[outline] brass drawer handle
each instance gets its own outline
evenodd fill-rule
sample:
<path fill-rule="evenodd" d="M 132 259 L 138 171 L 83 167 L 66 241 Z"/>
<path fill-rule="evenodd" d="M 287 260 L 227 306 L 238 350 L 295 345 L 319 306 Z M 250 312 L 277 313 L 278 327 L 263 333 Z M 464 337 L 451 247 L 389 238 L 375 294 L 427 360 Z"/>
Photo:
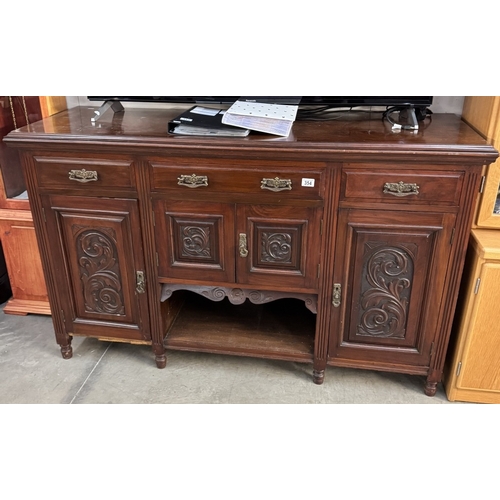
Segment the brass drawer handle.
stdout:
<path fill-rule="evenodd" d="M 77 182 L 85 183 L 98 180 L 98 175 L 97 171 L 87 171 L 85 168 L 80 170 L 71 170 L 68 172 L 69 180 L 79 181 Z"/>
<path fill-rule="evenodd" d="M 190 175 L 180 175 L 178 178 L 178 185 L 185 186 L 191 188 L 195 188 L 199 187 L 208 186 L 208 176 L 199 176 L 195 174 Z"/>
<path fill-rule="evenodd" d="M 281 179 L 278 177 L 273 178 L 275 179 L 269 178 L 263 178 L 261 181 L 261 189 L 267 189 L 276 192 L 286 190 L 292 190 L 292 181 L 289 179 Z"/>
<path fill-rule="evenodd" d="M 248 256 L 247 237 L 248 236 L 244 233 L 240 233 L 239 236 L 239 251 L 240 257 L 244 258 Z"/>
<path fill-rule="evenodd" d="M 419 186 L 415 183 L 405 183 L 401 181 L 397 183 L 385 183 L 383 193 L 388 194 L 392 194 L 392 195 L 400 197 L 412 195 L 419 195 Z"/>

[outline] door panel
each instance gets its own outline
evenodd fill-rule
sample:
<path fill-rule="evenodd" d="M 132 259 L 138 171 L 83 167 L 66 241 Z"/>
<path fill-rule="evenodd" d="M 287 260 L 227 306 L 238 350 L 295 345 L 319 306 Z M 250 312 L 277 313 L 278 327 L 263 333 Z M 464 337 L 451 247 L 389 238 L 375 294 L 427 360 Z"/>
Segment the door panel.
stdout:
<path fill-rule="evenodd" d="M 218 203 L 181 201 L 159 199 L 154 201 L 156 244 L 158 251 L 159 278 L 177 278 L 189 280 L 234 282 L 235 278 L 234 265 L 234 255 L 235 249 L 234 236 L 234 205 Z"/>
<path fill-rule="evenodd" d="M 498 326 L 498 314 L 496 313 L 500 297 L 499 287 L 500 279 L 500 264 L 493 262 L 487 262 L 481 267 L 480 284 L 475 301 L 470 323 L 471 327 L 462 358 L 462 368 L 457 381 L 457 387 L 461 389 L 493 391 L 500 392 L 500 334 Z"/>
<path fill-rule="evenodd" d="M 453 214 L 421 214 L 389 213 L 359 210 L 341 210 L 339 221 L 339 233 L 334 274 L 334 286 L 340 285 L 341 300 L 333 310 L 329 356 L 361 360 L 418 364 L 427 364 L 430 359 L 431 344 L 434 338 L 447 268 L 438 267 L 437 263 L 446 262 L 451 246 L 451 234 L 455 219 Z"/>
<path fill-rule="evenodd" d="M 56 283 L 64 292 L 60 293 L 66 328 L 69 333 L 99 336 L 99 325 L 107 326 L 104 337 L 143 340 L 150 339 L 148 310 L 145 283 L 140 284 L 140 277 L 145 279 L 137 201 L 128 199 L 94 200 L 87 198 L 56 196 L 44 196 L 43 202 L 49 236 L 60 243 L 55 247 Z"/>
<path fill-rule="evenodd" d="M 237 274 L 238 283 L 256 285 L 271 285 L 279 287 L 301 287 L 315 289 L 318 285 L 318 269 L 320 253 L 322 209 L 305 207 L 248 206 L 244 205 L 237 207 L 237 219 L 238 223 L 237 234 L 238 241 Z"/>

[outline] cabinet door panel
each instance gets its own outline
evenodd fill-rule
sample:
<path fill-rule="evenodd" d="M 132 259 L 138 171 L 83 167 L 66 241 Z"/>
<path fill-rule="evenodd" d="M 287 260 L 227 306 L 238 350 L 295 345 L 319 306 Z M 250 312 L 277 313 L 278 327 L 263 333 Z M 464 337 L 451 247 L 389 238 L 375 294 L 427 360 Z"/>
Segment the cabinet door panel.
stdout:
<path fill-rule="evenodd" d="M 320 255 L 321 229 L 321 219 L 322 209 L 297 207 L 253 206 L 238 206 L 237 213 L 238 226 L 237 231 L 238 245 L 237 268 L 238 283 L 256 285 L 272 285 L 278 287 L 301 287 L 313 289 L 318 287 L 318 268 Z"/>
<path fill-rule="evenodd" d="M 202 202 L 189 202 L 160 199 L 154 201 L 156 242 L 158 253 L 159 278 L 173 278 L 202 281 L 214 281 L 234 282 L 234 206 L 229 204 Z"/>
<path fill-rule="evenodd" d="M 500 280 L 500 263 L 488 262 L 482 266 L 477 296 L 476 296 L 469 328 L 470 331 L 462 357 L 462 368 L 457 381 L 457 388 L 479 391 L 493 391 L 498 393 L 500 389 L 500 334 L 498 326 L 499 315 L 496 313 L 500 298 L 499 286 Z"/>
<path fill-rule="evenodd" d="M 65 325 L 68 333 L 132 340 L 146 340 L 150 339 L 146 288 L 137 281 L 144 270 L 140 233 L 140 225 L 136 200 L 120 199 L 107 200 L 86 198 L 57 196 L 42 197 L 50 238 L 59 243 L 53 247 L 52 260 L 56 268 L 56 278 L 63 308 Z M 105 333 L 99 334 L 99 325 L 106 326 Z"/>
<path fill-rule="evenodd" d="M 32 221 L 21 218 L 17 220 L 0 220 L 0 233 L 3 249 L 8 267 L 10 284 L 12 289 L 13 298 L 28 301 L 40 301 L 48 304 L 47 291 L 43 274 L 41 262 L 34 229 Z"/>
<path fill-rule="evenodd" d="M 340 285 L 342 297 L 339 305 L 333 308 L 333 319 L 329 353 L 330 357 L 340 357 L 370 361 L 418 364 L 427 364 L 430 359 L 431 344 L 434 338 L 446 272 L 443 262 L 447 262 L 455 216 L 451 214 L 398 214 L 358 210 L 340 212 L 339 225 L 339 241 L 337 248 L 333 283 Z"/>

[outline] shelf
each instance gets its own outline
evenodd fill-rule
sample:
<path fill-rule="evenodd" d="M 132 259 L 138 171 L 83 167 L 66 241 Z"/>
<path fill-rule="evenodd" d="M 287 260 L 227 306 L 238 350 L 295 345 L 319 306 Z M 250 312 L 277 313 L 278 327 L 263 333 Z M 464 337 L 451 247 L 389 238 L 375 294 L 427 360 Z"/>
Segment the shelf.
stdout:
<path fill-rule="evenodd" d="M 298 361 L 311 362 L 313 357 L 316 316 L 305 307 L 302 301 L 295 299 L 282 299 L 271 303 L 256 305 L 247 301 L 240 305 L 231 305 L 227 298 L 220 302 L 215 303 L 191 292 L 186 292 L 186 300 L 165 339 L 165 345 L 167 349 L 196 351 Z"/>

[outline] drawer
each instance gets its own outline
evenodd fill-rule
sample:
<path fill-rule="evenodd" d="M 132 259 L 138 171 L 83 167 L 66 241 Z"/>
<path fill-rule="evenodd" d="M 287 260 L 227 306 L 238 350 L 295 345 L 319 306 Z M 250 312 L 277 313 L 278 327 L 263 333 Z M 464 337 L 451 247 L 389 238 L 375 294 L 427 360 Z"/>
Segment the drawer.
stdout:
<path fill-rule="evenodd" d="M 130 160 L 115 160 L 95 158 L 51 157 L 35 156 L 37 181 L 40 188 L 73 190 L 75 189 L 96 190 L 100 188 L 126 190 L 135 190 L 135 175 L 133 165 Z"/>
<path fill-rule="evenodd" d="M 174 191 L 190 196 L 194 193 L 223 193 L 256 194 L 267 199 L 275 197 L 288 198 L 321 199 L 324 197 L 325 183 L 325 171 L 324 164 L 316 163 L 299 164 L 291 162 L 259 162 L 242 160 L 233 166 L 220 166 L 215 163 L 196 159 L 171 158 L 168 163 L 158 162 L 150 162 L 152 173 L 152 190 L 157 192 Z"/>
<path fill-rule="evenodd" d="M 429 170 L 399 170 L 393 167 L 385 169 L 379 166 L 375 172 L 372 165 L 371 170 L 355 168 L 343 168 L 341 199 L 371 202 L 394 203 L 428 204 L 447 205 L 451 206 L 458 205 L 464 173 L 460 172 Z"/>

